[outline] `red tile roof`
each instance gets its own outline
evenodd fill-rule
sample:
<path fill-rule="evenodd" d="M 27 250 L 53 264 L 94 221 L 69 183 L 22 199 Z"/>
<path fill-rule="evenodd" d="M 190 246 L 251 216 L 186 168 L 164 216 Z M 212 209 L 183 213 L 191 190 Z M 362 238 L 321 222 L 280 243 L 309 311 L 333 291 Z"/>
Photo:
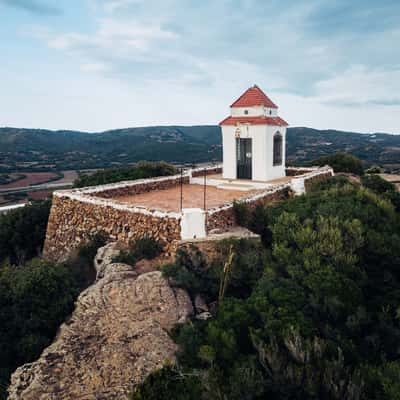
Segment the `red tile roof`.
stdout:
<path fill-rule="evenodd" d="M 254 85 L 254 86 L 248 89 L 233 103 L 232 103 L 231 107 L 243 107 L 260 106 L 260 105 L 271 108 L 279 108 L 271 100 L 258 86 Z"/>
<path fill-rule="evenodd" d="M 279 117 L 270 117 L 264 116 L 250 117 L 246 116 L 242 117 L 234 117 L 230 116 L 225 119 L 218 124 L 221 125 L 229 125 L 244 124 L 263 125 L 284 126 L 288 126 L 288 123 Z"/>

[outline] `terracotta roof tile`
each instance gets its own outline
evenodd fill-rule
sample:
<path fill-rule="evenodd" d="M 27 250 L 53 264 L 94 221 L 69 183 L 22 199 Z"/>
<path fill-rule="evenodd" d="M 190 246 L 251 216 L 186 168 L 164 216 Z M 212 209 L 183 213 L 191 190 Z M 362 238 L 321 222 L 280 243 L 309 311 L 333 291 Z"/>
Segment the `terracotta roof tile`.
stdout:
<path fill-rule="evenodd" d="M 288 126 L 288 123 L 280 117 L 269 117 L 265 116 L 249 117 L 234 117 L 230 116 L 225 119 L 218 124 L 221 125 L 231 125 L 244 124 L 263 125 L 286 126 Z"/>
<path fill-rule="evenodd" d="M 279 108 L 272 101 L 258 86 L 254 85 L 248 89 L 233 103 L 232 103 L 231 107 L 245 107 L 258 106 L 262 105 L 266 107 L 273 108 Z"/>

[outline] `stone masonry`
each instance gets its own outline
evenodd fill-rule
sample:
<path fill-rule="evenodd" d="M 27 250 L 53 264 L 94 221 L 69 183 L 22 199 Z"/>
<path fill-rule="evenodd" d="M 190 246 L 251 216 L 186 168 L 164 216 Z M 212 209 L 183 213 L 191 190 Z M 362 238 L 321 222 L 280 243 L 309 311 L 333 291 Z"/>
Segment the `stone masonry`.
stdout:
<path fill-rule="evenodd" d="M 117 201 L 115 197 L 138 194 L 148 192 L 159 192 L 160 198 L 163 194 L 163 190 L 179 185 L 181 181 L 181 175 L 131 181 L 80 189 L 67 190 L 55 192 L 48 225 L 44 250 L 44 257 L 56 261 L 63 261 L 76 248 L 90 240 L 95 234 L 100 232 L 106 235 L 109 241 L 117 241 L 126 244 L 133 240 L 147 236 L 151 236 L 163 246 L 166 258 L 173 256 L 179 241 L 184 238 L 182 232 L 183 221 L 185 217 L 184 213 L 153 208 Z M 246 203 L 253 207 L 259 204 L 268 204 L 288 197 L 291 193 L 300 194 L 304 193 L 310 183 L 317 179 L 322 179 L 333 175 L 333 170 L 328 167 L 317 168 L 299 169 L 292 168 L 287 172 L 294 178 L 285 183 L 277 183 L 269 185 L 264 189 L 244 192 L 238 201 Z M 206 210 L 205 215 L 205 232 L 224 231 L 236 225 L 234 213 L 234 204 L 233 200 L 226 203 Z M 186 171 L 182 178 L 184 184 L 189 184 L 192 178 L 204 174 L 204 169 Z M 220 172 L 220 168 L 213 166 L 206 171 L 210 174 Z"/>

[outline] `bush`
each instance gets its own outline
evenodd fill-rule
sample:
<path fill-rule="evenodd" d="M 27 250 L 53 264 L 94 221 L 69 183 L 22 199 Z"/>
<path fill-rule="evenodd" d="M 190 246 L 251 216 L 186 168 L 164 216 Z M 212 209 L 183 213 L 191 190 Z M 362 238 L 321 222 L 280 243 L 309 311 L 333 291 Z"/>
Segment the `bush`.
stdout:
<path fill-rule="evenodd" d="M 163 368 L 152 373 L 148 376 L 144 384 L 136 388 L 133 392 L 130 397 L 131 400 L 163 400 L 167 399 L 176 400 L 197 400 L 200 398 L 201 392 L 200 380 L 194 376 L 185 376 L 173 366 L 168 365 Z"/>
<path fill-rule="evenodd" d="M 27 261 L 41 254 L 44 242 L 51 205 L 51 200 L 34 202 L 22 208 L 11 211 L 8 213 L 0 216 L 0 264 L 6 261 L 13 265 L 22 265 Z"/>
<path fill-rule="evenodd" d="M 177 173 L 176 169 L 173 165 L 163 162 L 152 162 L 140 161 L 132 167 L 117 168 L 101 170 L 93 174 L 80 174 L 79 178 L 75 182 L 75 187 L 83 187 L 100 185 L 109 183 L 113 183 L 128 180 L 132 180 L 163 176 L 173 175 Z"/>
<path fill-rule="evenodd" d="M 251 214 L 249 206 L 246 204 L 247 203 L 234 201 L 233 206 L 233 208 L 235 216 L 236 223 L 240 226 L 244 227 L 248 227 L 249 226 L 250 218 Z"/>
<path fill-rule="evenodd" d="M 363 176 L 361 181 L 363 185 L 375 193 L 382 195 L 386 199 L 390 201 L 398 212 L 400 211 L 400 194 L 397 190 L 394 184 L 385 180 L 378 175 L 371 174 Z"/>
<path fill-rule="evenodd" d="M 259 250 L 252 247 L 237 247 L 229 278 L 227 295 L 219 302 L 213 317 L 205 321 L 191 321 L 178 329 L 174 337 L 179 346 L 178 366 L 181 376 L 195 376 L 199 378 L 201 392 L 197 398 L 239 399 L 361 399 L 397 399 L 399 390 L 399 353 L 400 331 L 398 322 L 400 298 L 400 218 L 386 197 L 356 184 L 333 179 L 319 190 L 285 201 L 263 213 L 260 207 L 250 218 L 250 222 L 256 219 L 259 228 L 264 223 L 271 234 L 271 240 L 266 242 L 263 257 L 259 257 Z M 216 265 L 208 265 L 199 253 L 179 255 L 175 264 L 170 265 L 165 272 L 172 282 L 188 289 L 192 295 L 199 292 L 214 301 L 227 248 Z M 168 399 L 171 391 L 164 391 L 162 382 L 157 382 L 157 393 L 152 391 L 150 382 L 144 381 L 148 397 L 165 394 Z M 162 372 L 157 376 L 162 379 Z"/>
<path fill-rule="evenodd" d="M 378 174 L 383 172 L 382 168 L 378 166 L 373 166 L 371 167 L 366 170 L 365 171 L 366 174 Z"/>
<path fill-rule="evenodd" d="M 362 175 L 364 171 L 363 162 L 356 157 L 347 153 L 339 152 L 334 154 L 321 157 L 306 164 L 311 166 L 316 165 L 321 166 L 328 165 L 332 167 L 335 172 L 352 173 L 358 175 Z"/>
<path fill-rule="evenodd" d="M 138 261 L 142 259 L 146 259 L 150 260 L 155 258 L 162 253 L 162 246 L 154 239 L 150 237 L 145 237 L 132 242 L 128 251 L 121 251 L 113 260 L 114 262 L 125 263 L 134 266 Z"/>
<path fill-rule="evenodd" d="M 198 293 L 208 302 L 212 302 L 217 300 L 221 282 L 224 278 L 224 267 L 232 251 L 233 259 L 232 263 L 229 267 L 225 296 L 247 297 L 250 293 L 251 289 L 262 275 L 263 270 L 266 257 L 266 253 L 260 244 L 254 241 L 227 239 L 219 243 L 216 249 L 217 254 L 212 264 L 208 264 L 204 256 L 198 248 L 192 245 L 188 250 L 178 249 L 175 262 L 162 267 L 164 276 L 170 279 L 172 285 L 186 289 L 193 300 Z"/>
<path fill-rule="evenodd" d="M 106 244 L 106 237 L 103 232 L 99 232 L 92 237 L 87 243 L 83 244 L 73 251 L 65 262 L 66 267 L 70 270 L 78 283 L 79 288 L 82 290 L 86 288 L 93 283 L 96 277 L 96 272 L 94 266 L 94 260 L 98 249 Z"/>
<path fill-rule="evenodd" d="M 71 271 L 63 266 L 50 263 L 36 258 L 24 266 L 18 267 L 5 266 L 0 269 L 0 389 L 0 398 L 6 398 L 5 390 L 11 373 L 20 365 L 37 359 L 44 348 L 52 342 L 59 326 L 73 310 L 74 302 L 79 292 L 78 285 Z"/>

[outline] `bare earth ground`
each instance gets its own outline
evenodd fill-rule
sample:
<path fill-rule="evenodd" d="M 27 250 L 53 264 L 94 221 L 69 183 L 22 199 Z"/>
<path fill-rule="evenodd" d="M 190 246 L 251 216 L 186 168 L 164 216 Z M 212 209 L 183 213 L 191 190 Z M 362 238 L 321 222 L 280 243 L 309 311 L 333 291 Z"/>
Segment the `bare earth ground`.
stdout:
<path fill-rule="evenodd" d="M 75 181 L 78 177 L 78 172 L 74 170 L 69 170 L 65 171 L 62 171 L 64 177 L 54 182 L 57 183 L 70 183 Z"/>
<path fill-rule="evenodd" d="M 160 209 L 166 211 L 180 212 L 180 186 L 173 188 L 144 193 L 136 195 L 115 197 L 114 200 L 138 206 L 143 206 L 147 208 Z M 250 193 L 254 193 L 257 191 L 245 191 L 218 189 L 212 186 L 207 186 L 206 191 L 206 208 L 208 209 L 225 204 L 239 198 L 248 196 Z M 183 208 L 203 208 L 204 204 L 204 189 L 203 185 L 187 184 L 183 186 Z"/>
<path fill-rule="evenodd" d="M 21 187 L 45 183 L 57 177 L 57 173 L 47 172 L 37 172 L 33 173 L 25 172 L 23 173 L 26 177 L 10 183 L 4 185 L 0 185 L 0 189 L 11 189 Z"/>

